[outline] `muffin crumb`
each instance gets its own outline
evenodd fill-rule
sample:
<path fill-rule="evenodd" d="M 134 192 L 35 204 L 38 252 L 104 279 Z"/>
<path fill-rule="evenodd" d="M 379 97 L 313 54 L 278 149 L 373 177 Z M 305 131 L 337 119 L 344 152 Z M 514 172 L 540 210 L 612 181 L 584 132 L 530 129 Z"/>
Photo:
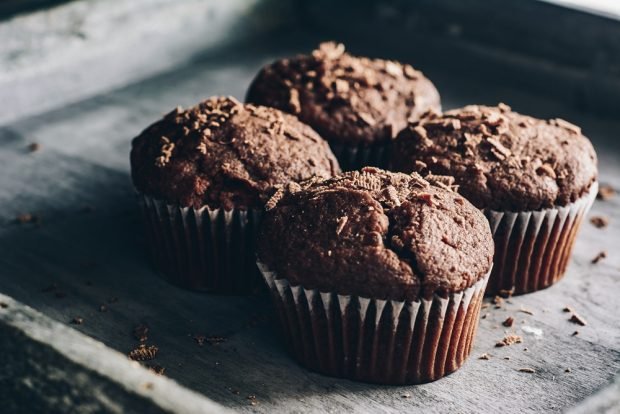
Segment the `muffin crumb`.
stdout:
<path fill-rule="evenodd" d="M 597 228 L 604 228 L 609 224 L 609 220 L 607 217 L 601 216 L 592 216 L 589 222 Z"/>
<path fill-rule="evenodd" d="M 512 334 L 505 336 L 501 341 L 497 342 L 495 346 L 497 347 L 501 347 L 508 346 L 519 343 L 522 343 L 522 337 L 515 334 Z"/>
<path fill-rule="evenodd" d="M 612 199 L 615 195 L 615 191 L 613 187 L 607 184 L 601 184 L 598 191 L 597 198 L 598 199 L 604 201 L 606 201 Z"/>

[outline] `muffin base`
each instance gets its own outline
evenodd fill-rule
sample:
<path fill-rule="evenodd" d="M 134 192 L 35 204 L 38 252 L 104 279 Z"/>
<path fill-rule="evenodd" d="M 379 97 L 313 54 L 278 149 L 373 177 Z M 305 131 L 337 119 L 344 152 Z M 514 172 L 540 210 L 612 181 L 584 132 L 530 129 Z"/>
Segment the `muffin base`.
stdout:
<path fill-rule="evenodd" d="M 444 298 L 435 295 L 432 299 L 415 301 L 380 300 L 325 292 L 291 285 L 286 279 L 280 279 L 263 264 L 259 262 L 258 266 L 272 293 L 287 345 L 298 362 L 306 368 L 331 376 L 382 384 L 416 384 L 430 382 L 445 376 L 459 368 L 470 354 L 477 328 L 482 301 L 489 274 L 468 289 Z"/>
<path fill-rule="evenodd" d="M 358 170 L 366 166 L 370 166 L 382 168 L 387 168 L 389 149 L 389 143 L 377 143 L 369 145 L 356 145 L 358 146 L 336 143 L 330 143 L 330 147 L 338 161 L 342 171 L 347 171 Z"/>
<path fill-rule="evenodd" d="M 252 292 L 260 285 L 260 277 L 255 262 L 255 246 L 256 230 L 263 210 L 212 209 L 207 206 L 198 209 L 173 205 L 146 195 L 139 194 L 139 199 L 144 218 L 148 244 L 150 248 L 155 266 L 169 282 L 185 288 L 215 293 L 240 294 Z"/>
<path fill-rule="evenodd" d="M 595 182 L 585 196 L 566 206 L 527 212 L 501 212 L 488 209 L 483 212 L 489 221 L 495 242 L 494 266 L 486 291 L 487 296 L 507 292 L 518 295 L 532 292 L 549 287 L 561 279 L 565 272 L 580 225 L 592 205 L 598 190 L 598 183 Z"/>

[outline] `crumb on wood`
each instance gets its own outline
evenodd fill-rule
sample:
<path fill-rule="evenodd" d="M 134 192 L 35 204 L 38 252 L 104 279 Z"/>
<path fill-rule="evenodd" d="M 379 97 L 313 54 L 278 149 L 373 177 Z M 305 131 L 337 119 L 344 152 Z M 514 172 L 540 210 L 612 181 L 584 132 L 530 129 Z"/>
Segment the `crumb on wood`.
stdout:
<path fill-rule="evenodd" d="M 205 342 L 206 338 L 206 336 L 201 334 L 195 334 L 193 337 L 194 341 L 196 341 L 199 346 L 203 346 Z"/>
<path fill-rule="evenodd" d="M 30 143 L 27 148 L 29 152 L 36 152 L 40 150 L 41 149 L 41 145 L 39 143 L 33 142 L 34 143 Z"/>
<path fill-rule="evenodd" d="M 140 344 L 139 346 L 128 353 L 128 357 L 133 360 L 138 361 L 143 361 L 150 360 L 154 359 L 158 352 L 158 347 L 152 345 Z"/>
<path fill-rule="evenodd" d="M 522 307 L 517 311 L 523 313 L 530 315 L 534 315 L 533 311 L 530 310 Z"/>
<path fill-rule="evenodd" d="M 604 228 L 609 224 L 609 220 L 607 217 L 601 216 L 594 216 L 590 218 L 590 223 L 596 227 L 597 228 Z"/>
<path fill-rule="evenodd" d="M 255 406 L 259 403 L 258 402 L 257 399 L 255 395 L 249 395 L 245 398 L 250 401 L 250 405 Z"/>
<path fill-rule="evenodd" d="M 146 342 L 149 337 L 149 326 L 145 323 L 140 323 L 134 327 L 133 330 L 133 337 L 138 341 L 142 342 Z"/>
<path fill-rule="evenodd" d="M 490 355 L 487 353 L 483 353 L 478 359 L 484 360 L 488 360 L 490 359 Z"/>
<path fill-rule="evenodd" d="M 592 264 L 596 264 L 603 259 L 607 257 L 607 252 L 603 250 L 604 251 L 599 252 L 592 260 L 591 262 Z"/>
<path fill-rule="evenodd" d="M 146 367 L 151 371 L 158 375 L 164 375 L 165 371 L 165 368 L 158 364 L 147 364 Z"/>
<path fill-rule="evenodd" d="M 154 384 L 150 382 L 148 382 L 144 384 L 144 387 L 149 390 L 152 390 L 154 388 Z"/>
<path fill-rule="evenodd" d="M 82 325 L 84 323 L 84 319 L 81 317 L 74 317 L 71 321 L 72 324 L 78 325 Z"/>
<path fill-rule="evenodd" d="M 571 308 L 572 307 L 567 306 L 563 308 L 563 312 L 567 312 L 566 313 L 570 312 L 571 313 L 575 311 Z"/>
<path fill-rule="evenodd" d="M 518 372 L 530 373 L 534 373 L 536 372 L 533 368 L 525 367 L 523 368 L 519 368 Z"/>
<path fill-rule="evenodd" d="M 483 303 L 481 307 L 481 309 L 486 309 L 491 305 L 488 303 Z"/>
<path fill-rule="evenodd" d="M 511 357 L 507 356 L 502 359 L 506 360 L 510 360 L 510 358 Z"/>
<path fill-rule="evenodd" d="M 515 288 L 514 287 L 510 289 L 503 289 L 499 290 L 499 296 L 501 296 L 503 298 L 511 298 L 514 293 Z"/>
<path fill-rule="evenodd" d="M 579 335 L 579 331 L 574 331 L 571 336 L 575 336 Z"/>
<path fill-rule="evenodd" d="M 25 212 L 17 215 L 15 219 L 15 222 L 19 224 L 40 224 L 41 220 L 40 216 L 37 215 L 32 213 Z"/>
<path fill-rule="evenodd" d="M 597 198 L 604 201 L 608 200 L 614 197 L 615 193 L 615 191 L 613 187 L 607 184 L 601 184 L 598 191 Z"/>
<path fill-rule="evenodd" d="M 581 326 L 586 326 L 587 324 L 586 320 L 582 317 L 576 313 L 573 313 L 569 319 L 570 322 L 577 324 Z"/>
<path fill-rule="evenodd" d="M 514 318 L 510 316 L 507 319 L 502 322 L 502 325 L 506 327 L 512 327 L 514 322 Z"/>
<path fill-rule="evenodd" d="M 401 398 L 407 399 L 411 398 L 411 394 L 409 393 L 403 393 L 401 396 Z"/>
<path fill-rule="evenodd" d="M 136 325 L 133 330 L 133 337 L 140 342 L 145 342 L 148 340 L 149 326 L 145 323 L 141 323 L 137 325 Z"/>
<path fill-rule="evenodd" d="M 505 336 L 502 340 L 498 341 L 495 346 L 497 347 L 501 347 L 508 346 L 518 343 L 522 343 L 522 337 L 518 335 L 514 334 L 510 334 L 510 335 Z"/>
<path fill-rule="evenodd" d="M 493 298 L 492 302 L 495 306 L 496 304 L 496 308 L 501 307 L 504 301 L 503 298 L 497 295 Z"/>

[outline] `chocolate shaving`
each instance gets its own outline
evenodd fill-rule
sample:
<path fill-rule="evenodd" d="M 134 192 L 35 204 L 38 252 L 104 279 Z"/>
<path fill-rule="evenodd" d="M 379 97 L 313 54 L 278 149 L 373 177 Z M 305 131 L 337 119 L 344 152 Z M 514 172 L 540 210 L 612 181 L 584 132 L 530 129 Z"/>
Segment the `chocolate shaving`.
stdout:
<path fill-rule="evenodd" d="M 509 316 L 507 319 L 502 322 L 502 325 L 506 327 L 512 327 L 514 322 L 514 318 Z"/>
<path fill-rule="evenodd" d="M 554 179 L 558 178 L 557 177 L 556 173 L 551 165 L 545 163 L 538 167 L 535 171 L 539 176 L 541 175 L 545 175 Z"/>
<path fill-rule="evenodd" d="M 522 368 L 521 368 L 517 371 L 521 372 L 528 373 L 533 373 L 537 372 L 532 368 L 526 367 Z"/>
<path fill-rule="evenodd" d="M 153 345 L 148 346 L 145 344 L 140 344 L 139 346 L 128 353 L 128 357 L 133 360 L 139 361 L 153 360 L 156 356 L 159 348 Z"/>
<path fill-rule="evenodd" d="M 41 145 L 37 143 L 32 143 L 28 145 L 28 151 L 32 153 L 32 152 L 36 152 L 40 150 L 41 149 Z"/>
<path fill-rule="evenodd" d="M 591 224 L 600 229 L 606 227 L 609 223 L 609 219 L 605 217 L 601 216 L 592 216 L 590 220 Z"/>
<path fill-rule="evenodd" d="M 414 69 L 411 65 L 406 64 L 406 65 L 403 66 L 403 71 L 405 75 L 407 78 L 415 80 L 416 79 L 419 77 L 419 72 Z"/>
<path fill-rule="evenodd" d="M 376 124 L 376 120 L 370 114 L 363 112 L 359 112 L 358 115 L 359 119 L 369 126 L 373 126 Z"/>
<path fill-rule="evenodd" d="M 299 97 L 299 92 L 295 89 L 290 89 L 289 92 L 289 102 L 290 108 L 294 114 L 299 114 L 301 111 L 301 105 Z"/>
<path fill-rule="evenodd" d="M 591 261 L 592 264 L 596 264 L 603 259 L 607 257 L 607 253 L 606 251 L 602 251 L 598 253 Z"/>
<path fill-rule="evenodd" d="M 477 359 L 485 360 L 489 360 L 490 358 L 490 357 L 488 353 L 484 353 Z"/>
<path fill-rule="evenodd" d="M 347 216 L 343 216 L 338 219 L 337 224 L 336 231 L 336 235 L 340 235 L 340 234 L 344 228 L 348 220 L 348 218 Z"/>
<path fill-rule="evenodd" d="M 386 61 L 385 64 L 385 72 L 395 77 L 401 76 L 403 72 L 401 65 L 392 61 Z"/>
<path fill-rule="evenodd" d="M 550 123 L 557 126 L 561 127 L 575 134 L 580 135 L 581 133 L 581 128 L 567 121 L 560 118 L 556 118 L 551 120 Z"/>
<path fill-rule="evenodd" d="M 587 321 L 582 317 L 577 314 L 578 313 L 573 313 L 571 317 L 569 319 L 570 322 L 583 326 L 585 326 L 587 325 Z"/>
<path fill-rule="evenodd" d="M 491 146 L 491 153 L 500 161 L 505 159 L 511 155 L 511 151 L 507 148 L 502 145 L 497 139 L 491 137 L 487 137 L 486 140 Z"/>

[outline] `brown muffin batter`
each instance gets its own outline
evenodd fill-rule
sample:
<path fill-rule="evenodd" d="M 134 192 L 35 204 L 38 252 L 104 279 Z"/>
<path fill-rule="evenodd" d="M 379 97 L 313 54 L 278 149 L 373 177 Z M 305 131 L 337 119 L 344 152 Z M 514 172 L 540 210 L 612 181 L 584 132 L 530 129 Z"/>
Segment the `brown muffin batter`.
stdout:
<path fill-rule="evenodd" d="M 260 208 L 274 191 L 274 186 L 293 181 L 300 181 L 314 176 L 329 177 L 339 172 L 338 164 L 325 141 L 314 131 L 294 117 L 274 109 L 240 103 L 233 98 L 210 98 L 187 110 L 176 109 L 149 127 L 133 140 L 131 155 L 132 176 L 135 187 L 142 192 L 169 202 L 198 208 L 206 204 L 213 208 Z"/>
<path fill-rule="evenodd" d="M 459 192 L 480 208 L 509 211 L 522 211 L 563 206 L 583 196 L 597 178 L 597 160 L 595 152 L 589 140 L 581 134 L 580 128 L 560 119 L 542 120 L 512 112 L 507 105 L 501 104 L 496 107 L 470 106 L 446 112 L 442 115 L 429 115 L 405 128 L 394 142 L 391 162 L 393 169 L 398 171 L 443 174 L 453 176 L 459 186 Z"/>
<path fill-rule="evenodd" d="M 490 270 L 493 254 L 493 243 L 488 223 L 482 213 L 450 188 L 450 178 L 430 176 L 428 181 L 417 174 L 404 175 L 368 167 L 358 171 L 348 172 L 323 181 L 313 180 L 281 188 L 268 203 L 258 242 L 259 259 L 282 278 L 286 278 L 294 285 L 379 299 L 414 300 L 437 293 L 441 295 L 466 289 L 480 279 Z"/>
<path fill-rule="evenodd" d="M 291 59 L 282 59 L 263 68 L 250 86 L 246 101 L 277 108 L 296 115 L 332 143 L 369 145 L 390 140 L 410 121 L 416 121 L 426 110 L 440 110 L 440 97 L 433 84 L 420 72 L 410 66 L 391 61 L 352 56 L 345 53 L 344 44 L 323 43 L 310 55 L 300 55 Z"/>

